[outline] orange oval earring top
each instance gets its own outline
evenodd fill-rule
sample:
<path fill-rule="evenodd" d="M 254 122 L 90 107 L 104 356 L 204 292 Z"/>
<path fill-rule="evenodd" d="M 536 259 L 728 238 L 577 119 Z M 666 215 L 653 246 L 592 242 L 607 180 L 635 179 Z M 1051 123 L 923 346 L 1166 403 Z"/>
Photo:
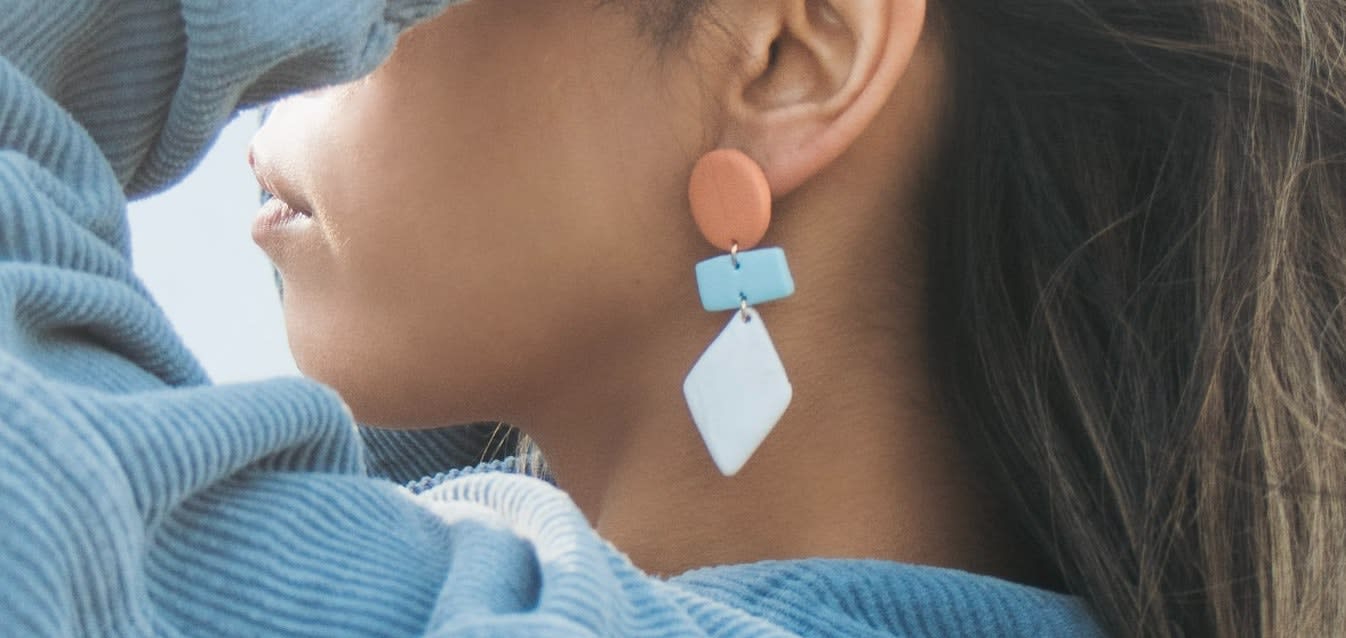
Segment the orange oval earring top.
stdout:
<path fill-rule="evenodd" d="M 771 213 L 771 198 L 770 187 L 760 166 L 743 152 L 735 149 L 718 149 L 707 154 L 699 160 L 691 176 L 689 192 L 693 217 L 701 232 L 710 243 L 725 251 L 730 251 L 736 243 L 739 250 L 750 250 L 762 240 L 770 223 Z"/>

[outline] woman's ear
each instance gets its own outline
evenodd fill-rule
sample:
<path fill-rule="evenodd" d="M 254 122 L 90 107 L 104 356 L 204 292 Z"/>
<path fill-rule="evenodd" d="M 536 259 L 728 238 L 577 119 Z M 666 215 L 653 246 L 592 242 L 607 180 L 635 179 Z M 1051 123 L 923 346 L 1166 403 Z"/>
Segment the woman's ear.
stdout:
<path fill-rule="evenodd" d="M 842 155 L 873 121 L 907 71 L 925 26 L 926 0 L 731 0 L 717 16 L 732 21 L 741 55 L 735 68 L 743 71 L 729 75 L 721 97 L 723 125 L 719 146 L 739 148 L 761 163 L 775 197 L 791 192 Z"/>

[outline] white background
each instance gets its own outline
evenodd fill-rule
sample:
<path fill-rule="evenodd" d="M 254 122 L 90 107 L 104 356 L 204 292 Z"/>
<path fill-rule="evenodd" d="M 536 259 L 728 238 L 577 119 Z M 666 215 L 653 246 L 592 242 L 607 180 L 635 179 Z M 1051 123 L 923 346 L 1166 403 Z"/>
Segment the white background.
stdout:
<path fill-rule="evenodd" d="M 187 343 L 216 382 L 224 383 L 298 374 L 286 344 L 279 301 L 270 265 L 263 253 L 251 242 L 250 225 L 258 206 L 258 188 L 246 161 L 246 150 L 259 118 L 248 112 L 229 125 L 202 164 L 184 182 L 162 194 L 130 205 L 134 265 Z"/>

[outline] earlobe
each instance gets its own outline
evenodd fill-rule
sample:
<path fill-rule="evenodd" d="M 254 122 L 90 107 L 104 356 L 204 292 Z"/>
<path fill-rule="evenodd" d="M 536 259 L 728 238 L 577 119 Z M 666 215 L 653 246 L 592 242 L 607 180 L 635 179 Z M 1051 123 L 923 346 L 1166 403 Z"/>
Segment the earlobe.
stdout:
<path fill-rule="evenodd" d="M 783 0 L 776 2 L 743 2 L 742 42 L 749 48 L 748 72 L 730 91 L 725 116 L 727 120 L 720 146 L 741 148 L 761 164 L 775 197 L 790 193 L 832 163 L 863 134 L 906 73 L 925 28 L 926 0 Z"/>

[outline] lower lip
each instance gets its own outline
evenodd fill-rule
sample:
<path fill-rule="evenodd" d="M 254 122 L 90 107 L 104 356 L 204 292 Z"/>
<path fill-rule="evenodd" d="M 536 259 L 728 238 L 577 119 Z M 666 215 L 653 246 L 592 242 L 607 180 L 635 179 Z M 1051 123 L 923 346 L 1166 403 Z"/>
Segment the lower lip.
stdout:
<path fill-rule="evenodd" d="M 252 227 L 252 234 L 255 241 L 260 244 L 266 239 L 282 235 L 300 230 L 310 225 L 312 221 L 311 216 L 298 211 L 277 198 L 272 198 L 264 204 L 257 214 Z"/>

